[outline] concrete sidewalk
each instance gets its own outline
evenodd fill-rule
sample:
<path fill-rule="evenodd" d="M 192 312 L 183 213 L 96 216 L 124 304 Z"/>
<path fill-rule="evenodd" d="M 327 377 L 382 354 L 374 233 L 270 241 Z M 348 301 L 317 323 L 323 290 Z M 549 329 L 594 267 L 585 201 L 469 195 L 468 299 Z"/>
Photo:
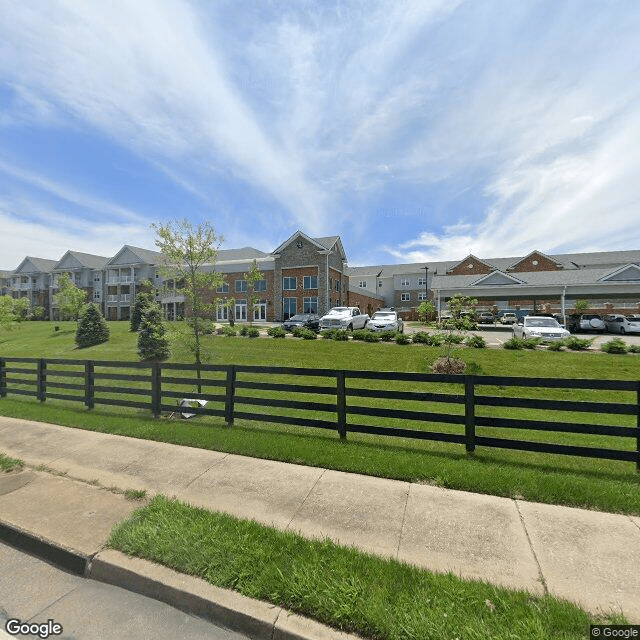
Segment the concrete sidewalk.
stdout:
<path fill-rule="evenodd" d="M 527 502 L 221 453 L 8 418 L 0 417 L 0 452 L 24 460 L 32 469 L 0 479 L 0 523 L 91 559 L 94 575 L 112 581 L 136 582 L 136 575 L 165 571 L 141 561 L 131 561 L 114 552 L 102 550 L 111 527 L 137 506 L 103 487 L 147 490 L 148 494 L 161 493 L 213 510 L 218 510 L 314 538 L 324 538 L 435 571 L 447 572 L 541 595 L 547 592 L 574 602 L 592 612 L 623 612 L 632 622 L 640 623 L 640 518 Z M 166 593 L 179 591 L 187 579 L 171 572 L 153 583 L 175 582 Z M 65 477 L 32 470 L 41 464 Z M 305 637 L 302 632 L 281 637 Z"/>

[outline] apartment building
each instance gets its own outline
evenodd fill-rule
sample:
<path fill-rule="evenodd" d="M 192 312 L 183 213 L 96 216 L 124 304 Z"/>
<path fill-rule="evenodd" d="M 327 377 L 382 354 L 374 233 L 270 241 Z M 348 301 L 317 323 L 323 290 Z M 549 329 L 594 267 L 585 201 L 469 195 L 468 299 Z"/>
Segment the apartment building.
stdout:
<path fill-rule="evenodd" d="M 485 259 L 471 255 L 456 261 L 350 267 L 340 236 L 313 238 L 298 230 L 270 253 L 250 247 L 220 250 L 215 264 L 204 267 L 223 273 L 223 284 L 207 298 L 215 305 L 214 320 L 246 322 L 252 313 L 254 322 L 282 321 L 297 313 L 325 313 L 335 305 L 359 306 L 362 311 L 370 314 L 381 307 L 393 306 L 406 317 L 413 317 L 420 303 L 429 298 L 442 313 L 452 295 L 461 294 L 478 299 L 480 308 L 517 309 L 547 309 L 563 313 L 579 299 L 591 300 L 592 308 L 604 311 L 640 312 L 640 250 L 549 255 L 536 250 L 523 257 Z M 42 306 L 48 319 L 58 319 L 55 295 L 60 274 L 68 273 L 75 284 L 87 291 L 87 299 L 97 302 L 108 320 L 128 320 L 137 294 L 148 281 L 168 320 L 184 317 L 185 300 L 179 291 L 179 284 L 162 276 L 160 252 L 125 244 L 112 258 L 69 251 L 58 261 L 27 256 L 14 272 L 0 272 L 0 290 L 15 297 L 28 296 L 32 306 Z M 257 307 L 251 311 L 245 275 L 255 262 L 264 277 L 255 286 Z"/>

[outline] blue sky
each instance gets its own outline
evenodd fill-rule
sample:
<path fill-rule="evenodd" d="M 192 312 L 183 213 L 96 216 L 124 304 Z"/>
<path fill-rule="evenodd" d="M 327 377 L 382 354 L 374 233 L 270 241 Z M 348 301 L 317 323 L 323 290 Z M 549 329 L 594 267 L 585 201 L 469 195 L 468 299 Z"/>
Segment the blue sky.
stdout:
<path fill-rule="evenodd" d="M 298 228 L 313 236 L 340 234 L 352 265 L 452 259 L 526 255 L 535 248 L 547 253 L 640 248 L 640 4 L 635 0 L 411 0 L 334 2 L 241 0 L 112 0 L 108 2 L 3 0 L 0 4 L 0 268 L 14 269 L 26 254 L 58 260 L 68 249 L 111 256 L 125 243 L 154 249 L 152 223 L 187 217 L 196 223 L 207 219 L 225 239 L 224 248 L 250 246 L 270 252 Z"/>

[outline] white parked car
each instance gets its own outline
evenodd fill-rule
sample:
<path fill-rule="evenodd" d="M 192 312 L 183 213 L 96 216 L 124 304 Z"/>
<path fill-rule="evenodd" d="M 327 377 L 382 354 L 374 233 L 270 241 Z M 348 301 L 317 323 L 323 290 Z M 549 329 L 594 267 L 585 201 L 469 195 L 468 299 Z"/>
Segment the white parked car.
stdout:
<path fill-rule="evenodd" d="M 520 338 L 540 338 L 545 341 L 554 340 L 560 340 L 569 337 L 570 332 L 565 329 L 552 317 L 536 316 L 526 316 L 513 325 L 513 336 Z"/>
<path fill-rule="evenodd" d="M 388 331 L 398 331 L 402 333 L 404 328 L 404 324 L 402 318 L 400 318 L 395 310 L 391 309 L 381 309 L 373 314 L 366 326 L 367 329 L 377 332 Z"/>
<path fill-rule="evenodd" d="M 517 323 L 518 319 L 515 313 L 507 312 L 501 316 L 499 320 L 501 324 L 513 324 Z"/>
<path fill-rule="evenodd" d="M 334 307 L 325 315 L 320 320 L 320 330 L 329 329 L 341 329 L 348 330 L 361 329 L 365 328 L 370 318 L 368 314 L 361 314 L 358 307 Z"/>
<path fill-rule="evenodd" d="M 604 317 L 607 331 L 614 333 L 618 333 L 622 334 L 635 332 L 636 333 L 640 333 L 640 317 L 636 316 L 632 316 L 626 317 L 620 314 L 615 314 Z"/>

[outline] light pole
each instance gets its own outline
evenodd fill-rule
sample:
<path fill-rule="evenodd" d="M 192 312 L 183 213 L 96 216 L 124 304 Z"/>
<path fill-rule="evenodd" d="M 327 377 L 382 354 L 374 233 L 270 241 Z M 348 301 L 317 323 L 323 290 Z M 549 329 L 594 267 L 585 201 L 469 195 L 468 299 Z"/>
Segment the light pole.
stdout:
<path fill-rule="evenodd" d="M 427 302 L 429 298 L 428 293 L 428 272 L 429 268 L 428 266 L 424 266 L 425 272 L 425 294 L 426 298 Z"/>

